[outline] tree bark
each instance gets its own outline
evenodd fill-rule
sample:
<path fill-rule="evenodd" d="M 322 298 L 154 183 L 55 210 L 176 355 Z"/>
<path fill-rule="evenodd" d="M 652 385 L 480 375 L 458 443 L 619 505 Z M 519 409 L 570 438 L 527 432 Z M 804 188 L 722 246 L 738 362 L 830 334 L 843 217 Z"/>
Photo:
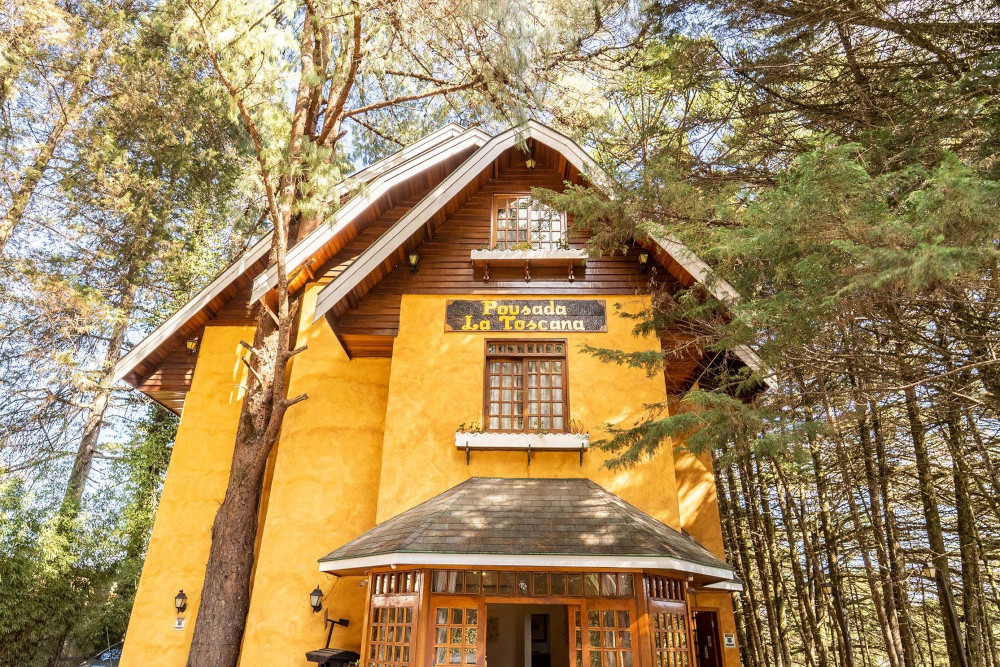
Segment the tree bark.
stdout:
<path fill-rule="evenodd" d="M 947 622 L 953 610 L 949 606 L 949 602 L 952 598 L 950 583 L 950 569 L 941 524 L 936 491 L 934 486 L 929 455 L 926 446 L 925 433 L 916 396 L 915 390 L 911 387 L 904 390 L 904 396 L 910 433 L 915 457 L 921 497 L 932 561 L 937 571 L 936 582 L 942 617 L 945 621 L 944 628 L 950 667 L 962 667 L 959 655 L 960 637 L 955 634 L 952 623 Z"/>
<path fill-rule="evenodd" d="M 134 282 L 126 278 L 121 300 L 117 307 L 119 311 L 119 316 L 114 325 L 101 367 L 94 380 L 95 389 L 88 408 L 80 441 L 70 474 L 60 512 L 67 516 L 75 516 L 80 509 L 86 485 L 97 451 L 98 442 L 105 415 L 113 389 L 113 377 L 115 365 L 121 356 L 125 337 L 134 303 L 136 288 Z"/>
<path fill-rule="evenodd" d="M 226 493 L 214 519 L 210 550 L 187 663 L 189 667 L 236 667 L 249 608 L 251 579 L 254 562 L 254 548 L 259 522 L 259 507 L 268 457 L 277 441 L 286 409 L 306 396 L 286 399 L 286 370 L 292 357 L 303 349 L 291 350 L 291 334 L 300 301 L 289 296 L 286 258 L 300 163 L 307 132 L 306 123 L 315 91 L 314 77 L 306 75 L 312 71 L 313 37 L 313 15 L 307 3 L 300 43 L 301 72 L 290 129 L 288 158 L 276 192 L 272 185 L 262 137 L 241 95 L 223 70 L 203 22 L 202 27 L 213 67 L 236 106 L 255 147 L 273 228 L 269 262 L 278 271 L 276 291 L 262 298 L 253 342 L 244 361 L 248 372 Z"/>
<path fill-rule="evenodd" d="M 84 95 L 93 78 L 97 61 L 106 49 L 112 38 L 115 30 L 106 27 L 98 45 L 88 51 L 72 76 L 75 80 L 70 94 L 65 103 L 60 105 L 60 110 L 46 139 L 19 182 L 11 197 L 10 205 L 0 218 L 0 257 L 4 252 L 5 248 L 16 227 L 20 224 L 31 197 L 44 176 L 55 153 L 67 132 L 77 123 L 85 108 Z"/>

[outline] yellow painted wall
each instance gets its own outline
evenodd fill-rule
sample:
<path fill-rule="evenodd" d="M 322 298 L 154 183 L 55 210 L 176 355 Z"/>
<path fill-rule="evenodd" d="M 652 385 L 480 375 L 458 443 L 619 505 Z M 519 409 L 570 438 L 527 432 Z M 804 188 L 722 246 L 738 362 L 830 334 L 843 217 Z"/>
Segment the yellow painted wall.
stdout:
<path fill-rule="evenodd" d="M 615 303 L 620 303 L 626 312 L 637 312 L 650 304 L 647 296 L 581 297 L 606 299 L 608 324 L 606 333 L 561 333 L 556 335 L 444 332 L 445 304 L 449 298 L 482 298 L 465 296 L 407 295 L 402 298 L 399 334 L 394 345 L 385 431 L 378 513 L 379 523 L 474 476 L 589 478 L 670 526 L 681 528 L 672 453 L 666 446 L 649 462 L 629 470 L 613 471 L 600 467 L 606 456 L 594 449 L 585 454 L 582 467 L 577 452 L 537 452 L 529 465 L 524 452 L 473 452 L 471 465 L 467 466 L 465 453 L 455 448 L 455 433 L 459 424 L 482 420 L 483 402 L 484 344 L 485 338 L 566 338 L 570 418 L 581 423 L 593 440 L 605 436 L 604 423 L 628 426 L 643 416 L 642 405 L 666 401 L 664 381 L 660 373 L 648 378 L 644 371 L 606 364 L 580 351 L 581 344 L 632 351 L 659 349 L 656 337 L 636 338 L 632 332 L 634 323 L 616 312 Z"/>
<path fill-rule="evenodd" d="M 253 328 L 212 326 L 205 329 L 190 390 L 187 396 L 134 604 L 124 647 L 122 667 L 185 664 L 211 539 L 211 528 L 216 511 L 224 496 L 236 433 L 241 400 L 242 369 L 239 340 L 252 340 Z M 180 588 L 189 596 L 185 630 L 173 630 L 175 615 L 172 601 Z"/>
<path fill-rule="evenodd" d="M 349 618 L 352 626 L 334 629 L 332 646 L 359 649 L 365 593 L 358 578 L 339 579 L 319 573 L 317 559 L 373 526 L 473 476 L 589 478 L 672 527 L 686 529 L 716 554 L 722 555 L 717 503 L 709 462 L 665 446 L 652 460 L 630 470 L 612 471 L 601 467 L 605 455 L 595 449 L 586 453 L 581 468 L 578 453 L 537 452 L 528 466 L 524 452 L 473 452 L 471 466 L 453 443 L 459 423 L 481 420 L 485 334 L 445 333 L 444 312 L 447 296 L 405 295 L 393 359 L 348 359 L 324 320 L 310 325 L 318 285 L 307 287 L 298 340 L 310 348 L 293 360 L 289 375 L 289 395 L 306 392 L 310 399 L 289 409 L 273 462 L 241 665 L 306 665 L 304 651 L 322 646 L 326 637 L 321 614 L 312 614 L 306 596 L 318 583 L 327 596 L 323 604 L 333 618 Z M 209 327 L 206 331 L 164 489 L 125 645 L 124 665 L 183 665 L 193 626 L 193 610 L 183 631 L 173 631 L 172 597 L 181 587 L 188 593 L 190 610 L 196 609 L 215 511 L 224 494 L 239 410 L 239 341 L 253 335 L 247 327 Z M 633 313 L 649 305 L 647 296 L 602 297 L 607 303 L 608 333 L 565 333 L 568 349 L 570 415 L 596 439 L 603 436 L 605 422 L 627 426 L 643 416 L 642 405 L 666 400 L 662 375 L 647 378 L 643 371 L 605 364 L 580 351 L 581 344 L 637 351 L 657 348 L 658 340 L 632 336 L 633 322 L 616 314 L 615 303 Z M 734 632 L 730 596 L 725 593 L 699 594 L 697 606 L 718 608 L 722 632 Z M 727 666 L 739 665 L 737 651 L 726 651 Z"/>
<path fill-rule="evenodd" d="M 365 595 L 360 578 L 337 578 L 319 573 L 317 559 L 374 526 L 391 359 L 348 359 L 325 320 L 311 325 L 318 285 L 309 285 L 303 303 L 298 342 L 309 349 L 293 358 L 289 378 L 289 397 L 307 393 L 309 399 L 290 408 L 285 418 L 275 460 L 241 660 L 242 665 L 308 665 L 304 651 L 323 647 L 326 638 L 322 612 L 314 614 L 308 603 L 308 595 L 317 584 L 328 595 L 323 605 L 334 619 L 343 617 L 351 621 L 349 628 L 335 627 L 332 646 L 358 650 L 362 630 Z"/>

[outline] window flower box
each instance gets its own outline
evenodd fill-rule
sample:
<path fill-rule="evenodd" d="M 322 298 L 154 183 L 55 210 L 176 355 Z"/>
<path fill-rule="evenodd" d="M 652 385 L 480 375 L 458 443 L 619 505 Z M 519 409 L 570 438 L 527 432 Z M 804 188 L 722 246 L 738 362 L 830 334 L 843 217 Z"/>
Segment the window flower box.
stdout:
<path fill-rule="evenodd" d="M 587 251 L 582 249 L 511 250 L 489 249 L 487 250 L 471 250 L 471 260 L 474 267 L 483 268 L 483 282 L 490 282 L 490 269 L 497 267 L 523 266 L 525 282 L 531 281 L 531 267 L 565 267 L 567 271 L 567 277 L 570 283 L 575 280 L 574 267 L 585 266 L 588 258 Z"/>
<path fill-rule="evenodd" d="M 509 265 L 520 265 L 527 261 L 533 266 L 550 266 L 585 265 L 588 257 L 587 251 L 582 249 L 519 250 L 509 250 L 492 249 L 488 250 L 471 250 L 471 259 L 474 266 L 481 267 L 489 264 L 494 266 Z"/>
<path fill-rule="evenodd" d="M 580 451 L 589 448 L 589 433 L 573 433 L 491 432 L 485 431 L 469 432 L 457 431 L 455 441 L 456 448 L 460 450 L 477 450 L 536 451 Z"/>

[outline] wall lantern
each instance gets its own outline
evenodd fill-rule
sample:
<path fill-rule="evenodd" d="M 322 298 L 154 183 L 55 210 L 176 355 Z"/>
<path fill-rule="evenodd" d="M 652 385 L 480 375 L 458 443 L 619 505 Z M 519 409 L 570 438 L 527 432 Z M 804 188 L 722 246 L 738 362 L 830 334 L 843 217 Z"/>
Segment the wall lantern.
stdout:
<path fill-rule="evenodd" d="M 199 338 L 189 338 L 186 342 L 186 349 L 189 356 L 193 356 L 197 354 L 199 346 Z"/>
<path fill-rule="evenodd" d="M 531 141 L 529 148 L 529 155 L 526 161 L 526 165 L 529 171 L 533 170 L 536 165 L 534 141 Z"/>
<path fill-rule="evenodd" d="M 322 608 L 322 602 L 323 594 L 318 585 L 309 595 L 309 601 L 314 613 L 319 612 Z"/>
<path fill-rule="evenodd" d="M 180 614 L 186 611 L 187 607 L 187 597 L 182 588 L 175 597 L 174 600 L 174 605 L 177 613 Z"/>
<path fill-rule="evenodd" d="M 643 273 L 647 272 L 649 268 L 649 253 L 645 251 L 641 251 L 638 255 L 639 270 Z"/>
<path fill-rule="evenodd" d="M 408 257 L 408 262 L 412 273 L 414 274 L 418 273 L 419 269 L 419 262 L 420 258 L 419 253 L 415 250 L 409 252 Z"/>

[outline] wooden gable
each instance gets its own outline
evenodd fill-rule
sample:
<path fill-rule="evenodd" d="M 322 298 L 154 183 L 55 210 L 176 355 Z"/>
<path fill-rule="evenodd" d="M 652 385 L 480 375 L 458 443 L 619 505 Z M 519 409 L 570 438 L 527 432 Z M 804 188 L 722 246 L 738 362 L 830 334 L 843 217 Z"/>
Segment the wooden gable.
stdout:
<path fill-rule="evenodd" d="M 638 269 L 638 246 L 630 247 L 628 254 L 590 258 L 585 267 L 575 267 L 573 281 L 569 281 L 567 268 L 561 265 L 530 268 L 530 281 L 525 281 L 525 268 L 521 265 L 490 268 L 490 281 L 484 281 L 484 268 L 472 266 L 470 252 L 490 243 L 493 197 L 498 194 L 527 194 L 533 186 L 562 191 L 566 177 L 565 160 L 558 162 L 551 151 L 536 149 L 536 168 L 528 171 L 520 149 L 508 150 L 473 182 L 475 187 L 462 193 L 462 201 L 450 201 L 442 206 L 442 214 L 431 217 L 434 225 L 422 228 L 417 239 L 412 239 L 392 256 L 392 266 L 381 265 L 325 315 L 350 356 L 391 357 L 393 340 L 398 332 L 400 305 L 403 294 L 514 294 L 525 295 L 642 294 L 650 292 L 650 278 L 672 290 L 681 285 L 665 270 L 645 274 Z M 364 248 L 359 245 L 324 268 L 321 280 L 332 283 Z M 387 229 L 411 208 L 412 203 L 405 202 L 385 216 L 376 226 Z M 570 229 L 570 249 L 585 249 L 587 235 Z M 414 247 L 420 255 L 418 274 L 411 273 L 405 256 Z"/>

